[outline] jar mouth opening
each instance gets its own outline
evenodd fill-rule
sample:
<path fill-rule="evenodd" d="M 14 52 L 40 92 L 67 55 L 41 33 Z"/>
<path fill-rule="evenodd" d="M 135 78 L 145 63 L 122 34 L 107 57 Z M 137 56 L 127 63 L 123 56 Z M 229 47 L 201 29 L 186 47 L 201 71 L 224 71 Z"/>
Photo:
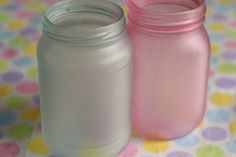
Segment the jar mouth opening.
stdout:
<path fill-rule="evenodd" d="M 140 26 L 145 27 L 151 27 L 154 29 L 161 31 L 174 31 L 172 32 L 184 31 L 198 27 L 204 22 L 205 16 L 206 8 L 205 4 L 203 0 L 127 0 L 128 8 L 128 16 L 131 22 L 134 22 Z"/>
<path fill-rule="evenodd" d="M 177 16 L 180 15 L 189 14 L 199 11 L 197 10 L 202 10 L 203 4 L 204 6 L 204 1 L 202 0 L 181 0 L 183 1 L 177 0 L 128 0 L 129 6 L 132 6 L 133 9 L 137 9 L 141 12 L 144 12 L 152 14 L 167 15 L 173 15 Z M 163 8 L 162 8 L 163 6 L 165 7 Z M 167 5 L 165 6 L 163 5 Z M 155 5 L 157 6 L 154 6 Z M 170 6 L 171 5 L 173 6 Z M 153 7 L 150 7 L 151 6 Z"/>
<path fill-rule="evenodd" d="M 114 3 L 103 0 L 98 1 L 88 0 L 69 0 L 65 1 L 62 1 L 55 4 L 48 8 L 44 16 L 43 21 L 43 33 L 48 36 L 60 40 L 88 41 L 91 40 L 100 39 L 107 40 L 116 37 L 124 31 L 126 22 L 123 11 L 119 6 Z"/>

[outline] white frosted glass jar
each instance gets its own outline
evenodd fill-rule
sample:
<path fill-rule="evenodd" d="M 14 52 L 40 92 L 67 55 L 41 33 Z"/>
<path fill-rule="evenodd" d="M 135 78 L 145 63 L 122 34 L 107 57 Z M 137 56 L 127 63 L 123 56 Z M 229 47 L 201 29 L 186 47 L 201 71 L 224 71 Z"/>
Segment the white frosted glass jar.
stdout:
<path fill-rule="evenodd" d="M 122 9 L 114 3 L 107 1 L 80 0 L 76 1 L 63 1 L 55 4 L 48 9 L 43 20 L 43 34 L 39 43 L 37 53 L 39 72 L 40 90 L 40 94 L 42 117 L 42 124 L 43 134 L 52 152 L 58 157 L 114 157 L 127 145 L 130 135 L 131 79 L 131 48 L 129 40 L 126 35 L 126 24 L 124 15 Z"/>

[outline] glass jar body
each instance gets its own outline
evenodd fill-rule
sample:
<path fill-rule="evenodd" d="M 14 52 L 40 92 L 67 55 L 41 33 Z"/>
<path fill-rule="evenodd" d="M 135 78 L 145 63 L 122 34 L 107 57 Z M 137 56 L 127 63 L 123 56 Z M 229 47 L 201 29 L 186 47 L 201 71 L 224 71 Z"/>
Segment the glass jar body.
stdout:
<path fill-rule="evenodd" d="M 199 123 L 203 117 L 206 106 L 207 83 L 210 49 L 208 36 L 203 26 L 193 30 L 185 32 L 173 33 L 152 33 L 141 29 L 129 21 L 128 31 L 133 45 L 134 53 L 133 92 L 133 101 L 132 118 L 134 131 L 140 136 L 151 139 L 166 140 L 181 137 L 192 131 Z"/>
<path fill-rule="evenodd" d="M 115 41 L 97 45 L 84 46 L 60 42 L 43 35 L 39 43 L 37 56 L 39 69 L 40 93 L 42 116 L 42 127 L 43 133 L 48 144 L 53 153 L 58 157 L 70 157 L 79 156 L 83 157 L 114 156 L 121 151 L 123 147 L 127 144 L 130 136 L 130 112 L 131 96 L 130 92 L 131 80 L 131 47 L 128 38 L 124 35 Z"/>

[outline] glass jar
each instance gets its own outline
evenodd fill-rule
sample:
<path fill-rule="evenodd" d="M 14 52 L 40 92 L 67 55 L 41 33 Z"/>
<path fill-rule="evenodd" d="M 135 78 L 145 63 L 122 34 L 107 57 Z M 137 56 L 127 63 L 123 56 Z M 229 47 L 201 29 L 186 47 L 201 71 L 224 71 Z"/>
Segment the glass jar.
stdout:
<path fill-rule="evenodd" d="M 130 134 L 131 81 L 131 46 L 126 34 L 126 24 L 124 15 L 122 9 L 118 6 L 111 2 L 105 1 L 82 0 L 78 1 L 62 1 L 50 7 L 45 14 L 43 21 L 43 34 L 39 42 L 37 53 L 39 72 L 40 90 L 40 94 L 42 117 L 42 128 L 45 139 L 53 153 L 58 157 L 109 157 L 114 156 L 120 152 L 128 142 Z"/>
<path fill-rule="evenodd" d="M 203 24 L 205 17 L 206 6 L 203 1 L 191 0 L 128 0 L 128 31 L 134 51 L 133 98 L 132 118 L 134 131 L 139 135 L 146 138 L 162 140 L 172 139 L 181 137 L 192 131 L 199 123 L 203 117 L 206 106 L 207 83 L 210 49 L 208 36 Z"/>

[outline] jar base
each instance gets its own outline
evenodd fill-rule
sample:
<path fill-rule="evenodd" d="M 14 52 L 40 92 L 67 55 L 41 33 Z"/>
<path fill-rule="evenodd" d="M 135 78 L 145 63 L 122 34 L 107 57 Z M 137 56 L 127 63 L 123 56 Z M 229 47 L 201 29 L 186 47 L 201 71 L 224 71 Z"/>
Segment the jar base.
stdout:
<path fill-rule="evenodd" d="M 195 123 L 196 124 L 191 126 L 193 127 L 191 127 L 185 131 L 179 134 L 174 135 L 172 134 L 173 135 L 169 134 L 169 136 L 166 132 L 162 134 L 160 134 L 160 130 L 158 130 L 158 135 L 154 134 L 156 133 L 151 133 L 147 131 L 148 132 L 140 131 L 136 128 L 136 129 L 133 127 L 134 128 L 133 131 L 137 136 L 145 139 L 151 140 L 166 141 L 171 140 L 175 140 L 186 136 L 195 130 L 200 124 L 203 119 L 204 115 L 204 113 L 199 120 Z"/>
<path fill-rule="evenodd" d="M 115 157 L 125 148 L 129 141 L 129 138 L 125 138 L 115 143 L 109 145 L 98 147 L 92 147 L 84 148 L 86 147 L 79 148 L 75 149 L 77 148 L 61 146 L 60 147 L 57 143 L 56 147 L 51 145 L 52 150 L 54 153 L 53 155 L 56 157 Z"/>

